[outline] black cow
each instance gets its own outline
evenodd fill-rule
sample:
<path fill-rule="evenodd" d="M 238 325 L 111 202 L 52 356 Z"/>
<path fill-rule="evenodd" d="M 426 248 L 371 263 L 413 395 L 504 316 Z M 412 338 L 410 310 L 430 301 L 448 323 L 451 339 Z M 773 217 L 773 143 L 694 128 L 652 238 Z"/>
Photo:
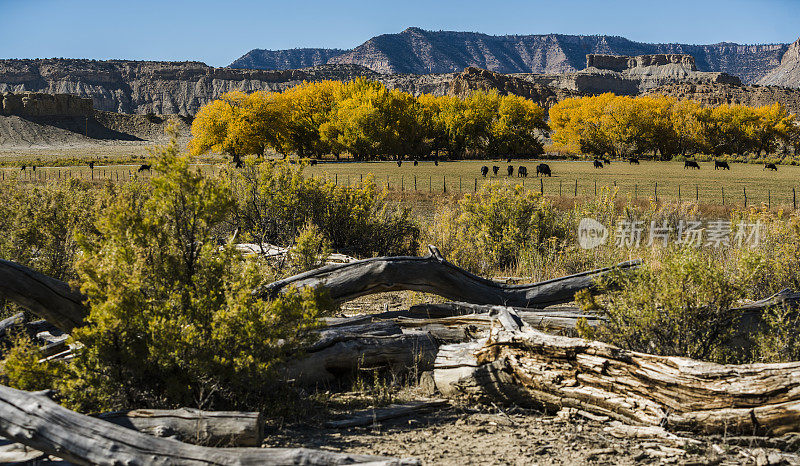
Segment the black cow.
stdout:
<path fill-rule="evenodd" d="M 316 159 L 312 159 L 313 160 L 310 160 L 309 164 L 311 165 L 309 166 L 314 166 L 318 164 L 318 161 Z"/>
<path fill-rule="evenodd" d="M 764 169 L 769 169 L 775 171 L 779 170 L 778 169 L 777 166 L 773 163 L 766 163 Z"/>
<path fill-rule="evenodd" d="M 594 168 L 603 168 L 603 164 L 602 162 L 598 160 L 594 160 L 593 163 Z"/>
<path fill-rule="evenodd" d="M 492 166 L 492 169 L 494 176 L 497 176 L 500 168 L 499 166 Z"/>
<path fill-rule="evenodd" d="M 611 163 L 611 161 L 609 159 L 605 158 L 603 158 L 602 161 L 605 165 L 610 165 Z"/>
<path fill-rule="evenodd" d="M 525 166 L 521 166 L 519 167 L 518 168 L 518 177 L 527 177 L 528 175 L 527 169 Z"/>
<path fill-rule="evenodd" d="M 235 168 L 240 169 L 238 168 L 243 168 L 244 166 L 243 162 L 241 160 L 237 160 L 236 162 L 235 160 Z M 140 170 L 138 171 L 141 171 L 141 167 Z"/>
<path fill-rule="evenodd" d="M 631 157 L 633 158 L 629 158 L 629 164 L 635 164 L 639 165 L 640 163 L 639 159 L 635 157 Z"/>
<path fill-rule="evenodd" d="M 151 165 L 149 164 L 142 164 L 137 171 L 137 173 L 145 171 L 148 171 L 148 173 L 151 169 Z M 238 162 L 241 163 L 241 161 Z"/>
<path fill-rule="evenodd" d="M 396 162 L 398 167 L 401 167 L 402 163 L 402 162 L 403 161 L 399 160 Z"/>
<path fill-rule="evenodd" d="M 507 163 L 511 163 L 512 161 L 511 157 L 510 159 L 509 157 L 507 160 Z"/>
<path fill-rule="evenodd" d="M 93 170 L 94 168 L 94 163 L 95 162 L 91 161 L 90 160 L 89 165 L 90 170 Z"/>
<path fill-rule="evenodd" d="M 416 160 L 413 161 L 413 166 L 418 166 L 419 162 Z"/>
<path fill-rule="evenodd" d="M 725 169 L 730 170 L 730 168 L 727 162 L 725 161 L 716 161 L 715 159 L 715 164 L 714 168 L 715 170 L 720 169 Z"/>
<path fill-rule="evenodd" d="M 697 162 L 695 161 L 687 161 L 689 160 L 685 161 L 684 169 L 688 168 L 697 169 L 699 170 L 700 168 Z"/>
<path fill-rule="evenodd" d="M 23 165 L 21 168 L 21 171 L 25 171 L 27 167 L 25 166 L 27 165 Z"/>
<path fill-rule="evenodd" d="M 435 161 L 434 159 L 434 165 L 437 166 L 439 165 L 439 162 L 437 158 Z"/>
<path fill-rule="evenodd" d="M 507 168 L 507 176 L 512 176 L 514 172 L 514 167 L 510 165 Z"/>
<path fill-rule="evenodd" d="M 552 176 L 550 167 L 546 164 L 542 163 L 538 165 L 537 164 L 536 172 L 536 176 L 538 177 L 540 173 L 543 177 L 545 175 L 549 176 Z"/>
<path fill-rule="evenodd" d="M 482 176 L 485 177 L 486 177 L 489 171 L 489 168 L 486 166 L 482 166 L 480 170 Z"/>
<path fill-rule="evenodd" d="M 34 171 L 36 171 L 36 167 L 34 164 L 32 167 L 32 171 L 36 172 Z"/>

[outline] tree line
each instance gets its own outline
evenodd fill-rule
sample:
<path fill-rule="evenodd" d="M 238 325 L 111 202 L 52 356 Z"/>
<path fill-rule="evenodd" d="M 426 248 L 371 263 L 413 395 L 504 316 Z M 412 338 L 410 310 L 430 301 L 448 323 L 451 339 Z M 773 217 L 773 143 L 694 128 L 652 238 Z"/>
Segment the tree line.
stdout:
<path fill-rule="evenodd" d="M 466 98 L 426 95 L 416 97 L 401 91 L 388 89 L 380 83 L 361 78 L 350 82 L 326 81 L 310 83 L 305 82 L 282 92 L 256 92 L 249 94 L 237 91 L 227 93 L 201 108 L 193 122 L 190 149 L 195 156 L 211 151 L 228 154 L 237 162 L 245 155 L 262 155 L 267 148 L 284 155 L 296 154 L 302 157 L 349 154 L 356 160 L 367 160 L 438 157 L 443 156 L 453 159 L 502 155 L 535 155 L 543 152 L 541 134 L 548 129 L 543 109 L 530 100 L 514 95 L 501 96 L 495 91 L 476 91 Z"/>
<path fill-rule="evenodd" d="M 702 153 L 716 156 L 773 153 L 781 149 L 787 153 L 792 147 L 796 155 L 800 141 L 800 129 L 796 115 L 788 113 L 780 103 L 757 107 L 725 104 L 710 108 L 692 100 L 683 100 L 662 96 L 628 97 L 607 93 L 603 95 L 565 99 L 553 106 L 549 113 L 549 124 L 554 132 L 552 138 L 555 146 L 572 152 L 617 157 L 628 157 L 652 153 L 654 158 L 666 160 L 676 156 L 685 156 Z"/>

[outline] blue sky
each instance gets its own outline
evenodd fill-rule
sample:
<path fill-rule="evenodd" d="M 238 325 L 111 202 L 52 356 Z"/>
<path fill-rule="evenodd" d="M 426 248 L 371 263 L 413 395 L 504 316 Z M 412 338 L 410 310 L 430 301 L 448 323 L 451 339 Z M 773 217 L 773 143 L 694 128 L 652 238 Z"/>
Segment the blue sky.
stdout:
<path fill-rule="evenodd" d="M 757 43 L 794 42 L 800 35 L 800 0 L 560 0 L 544 1 L 398 0 L 391 2 L 352 0 L 324 1 L 170 0 L 0 0 L 0 58 L 68 57 L 106 59 L 199 60 L 215 66 L 225 66 L 252 48 L 279 49 L 301 47 L 351 48 L 378 34 L 399 32 L 410 26 L 436 30 L 476 31 L 491 34 L 541 34 L 548 33 L 617 35 L 644 42 L 714 43 L 720 42 Z"/>

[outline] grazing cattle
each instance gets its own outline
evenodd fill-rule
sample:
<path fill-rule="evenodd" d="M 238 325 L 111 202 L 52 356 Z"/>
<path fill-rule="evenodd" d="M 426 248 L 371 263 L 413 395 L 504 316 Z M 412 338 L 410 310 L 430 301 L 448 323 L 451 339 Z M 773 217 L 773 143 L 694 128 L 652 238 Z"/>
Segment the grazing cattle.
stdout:
<path fill-rule="evenodd" d="M 437 166 L 439 165 L 439 162 L 437 158 L 435 161 L 434 159 L 434 165 Z"/>
<path fill-rule="evenodd" d="M 519 167 L 518 168 L 518 177 L 527 177 L 528 175 L 527 169 L 525 166 L 521 166 Z"/>
<path fill-rule="evenodd" d="M 317 165 L 318 161 L 316 159 L 312 159 L 311 161 L 310 159 L 310 165 L 313 166 Z"/>
<path fill-rule="evenodd" d="M 33 169 L 31 170 L 35 172 L 36 170 L 36 166 L 34 165 L 31 167 Z"/>
<path fill-rule="evenodd" d="M 402 163 L 402 162 L 403 161 L 399 160 L 396 162 L 398 167 L 401 167 Z"/>
<path fill-rule="evenodd" d="M 725 169 L 730 170 L 730 168 L 727 162 L 725 161 L 716 161 L 715 159 L 715 164 L 714 168 L 715 170 L 720 169 Z"/>
<path fill-rule="evenodd" d="M 142 164 L 137 171 L 137 173 L 145 171 L 148 171 L 148 173 L 151 169 L 151 165 L 149 164 Z M 238 162 L 241 163 L 241 161 Z"/>
<path fill-rule="evenodd" d="M 497 176 L 500 168 L 499 166 L 492 166 L 492 169 L 494 176 Z"/>
<path fill-rule="evenodd" d="M 509 165 L 507 168 L 507 176 L 512 176 L 514 172 L 514 167 Z"/>
<path fill-rule="evenodd" d="M 609 159 L 605 158 L 603 158 L 602 161 L 605 165 L 610 165 L 611 163 L 611 161 Z"/>
<path fill-rule="evenodd" d="M 507 160 L 507 163 L 511 163 L 512 161 L 511 157 L 510 159 L 509 157 Z"/>
<path fill-rule="evenodd" d="M 89 167 L 92 171 L 94 168 L 94 163 L 95 162 L 91 161 L 89 163 Z"/>
<path fill-rule="evenodd" d="M 639 165 L 640 163 L 640 162 L 638 158 L 632 157 L 633 158 L 629 158 L 629 164 L 635 164 Z"/>
<path fill-rule="evenodd" d="M 687 161 L 689 160 L 685 161 L 684 169 L 688 168 L 697 169 L 699 170 L 700 168 L 697 162 L 695 161 Z"/>
<path fill-rule="evenodd" d="M 27 165 L 23 165 L 21 168 L 22 171 L 25 171 L 27 167 L 25 166 Z"/>
<path fill-rule="evenodd" d="M 594 160 L 593 163 L 594 168 L 603 168 L 603 164 L 602 162 L 598 160 Z"/>
<path fill-rule="evenodd" d="M 418 166 L 419 162 L 416 160 L 413 161 L 413 166 Z"/>
<path fill-rule="evenodd" d="M 244 166 L 243 162 L 241 160 L 237 160 L 235 163 L 235 168 L 243 168 Z M 141 172 L 141 169 L 140 170 Z"/>
<path fill-rule="evenodd" d="M 766 163 L 764 169 L 769 169 L 775 171 L 779 170 L 778 169 L 777 166 L 773 163 Z"/>
<path fill-rule="evenodd" d="M 548 175 L 546 176 L 552 176 L 550 167 L 546 164 L 542 163 L 538 165 L 537 164 L 536 172 L 536 176 L 538 177 L 540 173 L 542 176 Z"/>
<path fill-rule="evenodd" d="M 486 166 L 482 166 L 480 170 L 482 176 L 485 177 L 486 177 L 489 171 L 489 168 Z"/>

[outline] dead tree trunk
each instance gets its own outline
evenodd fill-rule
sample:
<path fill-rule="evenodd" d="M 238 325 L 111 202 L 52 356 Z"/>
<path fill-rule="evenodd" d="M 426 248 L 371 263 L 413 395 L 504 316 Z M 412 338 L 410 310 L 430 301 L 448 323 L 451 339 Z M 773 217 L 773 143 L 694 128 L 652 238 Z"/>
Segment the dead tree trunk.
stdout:
<path fill-rule="evenodd" d="M 211 446 L 259 447 L 263 439 L 263 418 L 259 412 L 211 411 L 203 411 L 195 409 L 183 408 L 174 410 L 141 409 L 129 411 L 105 413 L 97 416 L 99 419 L 157 437 L 168 437 L 188 443 Z"/>
<path fill-rule="evenodd" d="M 0 297 L 21 305 L 40 317 L 46 320 L 61 330 L 68 333 L 75 327 L 82 325 L 84 319 L 88 314 L 88 310 L 83 303 L 85 298 L 80 292 L 70 287 L 67 283 L 42 274 L 22 265 L 9 261 L 0 259 Z"/>
<path fill-rule="evenodd" d="M 265 296 L 273 296 L 291 286 L 321 288 L 327 291 L 331 299 L 337 304 L 370 294 L 389 291 L 408 290 L 432 293 L 450 299 L 472 303 L 526 307 L 540 307 L 572 301 L 576 291 L 592 287 L 597 277 L 613 269 L 607 268 L 594 270 L 533 284 L 521 285 L 507 285 L 498 283 L 473 274 L 446 261 L 434 246 L 429 246 L 430 254 L 424 257 L 381 257 L 344 264 L 327 266 L 271 283 L 258 292 Z M 628 261 L 615 266 L 625 269 L 637 266 L 640 261 Z"/>
<path fill-rule="evenodd" d="M 366 455 L 354 455 L 301 448 L 213 448 L 187 444 L 171 439 L 153 437 L 95 418 L 76 413 L 60 406 L 46 397 L 0 386 L 0 435 L 41 451 L 77 464 L 90 464 L 165 465 L 174 464 L 197 465 L 322 465 L 367 463 L 381 465 L 419 464 L 414 460 L 405 461 Z"/>
<path fill-rule="evenodd" d="M 655 426 L 709 433 L 735 432 L 780 434 L 800 430 L 800 362 L 776 364 L 720 365 L 683 358 L 658 356 L 624 350 L 604 343 L 542 333 L 524 324 L 516 314 L 505 309 L 497 318 L 500 325 L 488 340 L 442 346 L 435 362 L 434 379 L 439 390 L 446 394 L 458 394 L 539 406 L 555 410 L 565 407 L 575 408 L 636 425 Z"/>

